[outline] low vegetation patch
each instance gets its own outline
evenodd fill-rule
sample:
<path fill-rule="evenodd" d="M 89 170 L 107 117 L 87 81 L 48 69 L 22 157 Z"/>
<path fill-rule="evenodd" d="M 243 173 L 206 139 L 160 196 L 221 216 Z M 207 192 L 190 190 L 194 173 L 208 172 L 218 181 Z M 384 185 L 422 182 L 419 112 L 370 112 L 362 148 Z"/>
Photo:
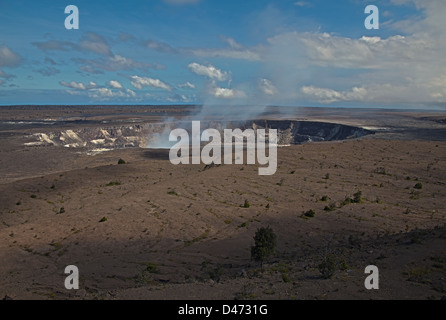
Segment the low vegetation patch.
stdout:
<path fill-rule="evenodd" d="M 311 218 L 315 216 L 315 214 L 314 210 L 311 209 L 307 211 L 303 214 L 303 216 Z"/>
<path fill-rule="evenodd" d="M 121 185 L 121 182 L 119 181 L 110 181 L 110 182 L 105 185 L 108 186 L 117 186 Z"/>
<path fill-rule="evenodd" d="M 318 269 L 324 279 L 328 279 L 332 278 L 336 270 L 337 266 L 336 260 L 334 256 L 330 254 L 326 254 L 323 258 L 322 262 L 318 265 Z"/>
<path fill-rule="evenodd" d="M 415 184 L 414 189 L 416 189 L 420 190 L 424 187 L 423 186 L 421 182 L 417 182 L 419 183 Z"/>
<path fill-rule="evenodd" d="M 167 194 L 172 195 L 179 196 L 179 194 L 173 189 L 169 189 L 167 192 Z"/>
<path fill-rule="evenodd" d="M 325 195 L 321 197 L 320 201 L 325 202 L 327 202 L 329 199 L 330 198 L 326 195 Z"/>

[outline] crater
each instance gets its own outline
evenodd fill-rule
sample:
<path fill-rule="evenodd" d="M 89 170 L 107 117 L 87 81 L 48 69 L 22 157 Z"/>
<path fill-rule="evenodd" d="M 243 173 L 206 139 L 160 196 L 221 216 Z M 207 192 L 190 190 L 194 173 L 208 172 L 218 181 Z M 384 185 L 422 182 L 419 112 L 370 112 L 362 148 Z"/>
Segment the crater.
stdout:
<path fill-rule="evenodd" d="M 169 134 L 174 129 L 180 128 L 191 131 L 191 121 L 171 121 L 169 122 L 157 122 L 133 124 L 71 128 L 64 130 L 34 134 L 35 141 L 27 142 L 26 146 L 51 145 L 69 148 L 83 148 L 93 153 L 116 149 L 131 148 L 168 149 L 176 142 L 169 142 Z M 201 130 L 212 128 L 216 129 L 222 133 L 224 129 L 277 129 L 278 133 L 278 145 L 285 146 L 315 142 L 344 140 L 357 138 L 376 133 L 370 129 L 335 123 L 310 121 L 282 120 L 253 120 L 251 121 L 201 121 Z"/>

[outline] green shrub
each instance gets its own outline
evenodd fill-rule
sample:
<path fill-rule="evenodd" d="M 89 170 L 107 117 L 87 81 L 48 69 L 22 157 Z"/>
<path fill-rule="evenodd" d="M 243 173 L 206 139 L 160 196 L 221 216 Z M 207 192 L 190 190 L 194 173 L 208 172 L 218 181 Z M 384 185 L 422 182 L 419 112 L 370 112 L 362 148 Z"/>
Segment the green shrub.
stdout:
<path fill-rule="evenodd" d="M 336 206 L 334 202 L 332 203 L 331 203 L 327 206 L 324 207 L 324 211 L 330 212 L 335 210 L 336 208 Z"/>
<path fill-rule="evenodd" d="M 321 274 L 324 279 L 331 279 L 334 274 L 336 270 L 336 263 L 335 258 L 331 255 L 329 254 L 324 256 L 323 260 L 318 266 L 318 268 Z"/>
<path fill-rule="evenodd" d="M 146 266 L 146 270 L 144 271 L 147 271 L 149 273 L 159 273 L 159 271 L 156 263 L 147 263 L 145 264 Z"/>
<path fill-rule="evenodd" d="M 352 203 L 352 199 L 348 197 L 346 197 L 342 203 L 341 206 L 344 206 Z"/>
<path fill-rule="evenodd" d="M 347 205 L 351 204 L 352 203 L 362 203 L 363 201 L 362 195 L 362 191 L 357 191 L 353 196 L 353 198 L 347 197 L 344 200 L 341 204 L 341 207 Z"/>
<path fill-rule="evenodd" d="M 418 182 L 414 187 L 416 189 L 422 189 L 423 188 L 422 183 Z"/>
<path fill-rule="evenodd" d="M 362 201 L 362 191 L 359 191 L 357 192 L 353 195 L 354 197 L 352 201 L 354 203 L 361 203 Z"/>
<path fill-rule="evenodd" d="M 179 195 L 174 189 L 169 189 L 167 192 L 167 194 L 172 195 L 180 196 Z"/>
<path fill-rule="evenodd" d="M 243 207 L 245 208 L 249 208 L 250 206 L 250 202 L 249 204 L 248 200 L 245 200 Z"/>
<path fill-rule="evenodd" d="M 383 167 L 378 167 L 380 168 L 376 168 L 373 172 L 379 174 L 385 175 L 387 174 L 385 168 Z"/>
<path fill-rule="evenodd" d="M 121 182 L 119 181 L 111 181 L 107 184 L 105 185 L 108 186 L 117 186 L 121 185 Z"/>
<path fill-rule="evenodd" d="M 311 218 L 315 216 L 315 214 L 314 210 L 311 209 L 307 211 L 304 213 L 304 216 L 309 217 Z"/>
<path fill-rule="evenodd" d="M 282 278 L 283 282 L 288 283 L 291 281 L 289 277 L 288 273 L 282 273 L 281 276 L 282 274 Z"/>
<path fill-rule="evenodd" d="M 118 164 L 126 164 L 126 161 L 121 158 L 118 160 Z"/>
<path fill-rule="evenodd" d="M 201 267 L 201 271 L 203 271 L 206 276 L 212 280 L 219 282 L 222 276 L 224 271 L 223 267 L 219 264 L 217 264 L 214 268 L 211 264 L 209 260 L 206 260 L 202 262 Z"/>

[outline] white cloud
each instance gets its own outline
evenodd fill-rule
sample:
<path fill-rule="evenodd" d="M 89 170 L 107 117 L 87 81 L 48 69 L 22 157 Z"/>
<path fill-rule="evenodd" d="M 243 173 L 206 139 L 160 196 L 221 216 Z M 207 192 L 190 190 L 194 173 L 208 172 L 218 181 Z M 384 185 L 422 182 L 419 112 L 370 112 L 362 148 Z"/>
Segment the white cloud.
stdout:
<path fill-rule="evenodd" d="M 237 59 L 241 60 L 256 61 L 260 61 L 261 57 L 259 53 L 255 51 L 248 49 L 241 49 L 237 50 L 233 49 L 191 49 L 191 53 L 198 57 L 219 58 L 217 57 L 224 58 Z"/>
<path fill-rule="evenodd" d="M 310 2 L 306 1 L 298 1 L 293 4 L 300 7 L 310 7 L 313 5 Z"/>
<path fill-rule="evenodd" d="M 135 92 L 129 89 L 113 89 L 102 87 L 98 87 L 96 83 L 90 82 L 87 84 L 72 82 L 69 83 L 61 82 L 61 84 L 75 90 L 65 90 L 68 94 L 76 96 L 86 96 L 92 99 L 102 101 L 112 100 L 116 99 L 123 100 L 129 100 L 134 101 L 139 99 Z"/>
<path fill-rule="evenodd" d="M 91 98 L 99 100 L 107 100 L 119 98 L 132 98 L 136 97 L 136 93 L 133 91 L 129 89 L 125 90 L 115 90 L 107 88 L 96 88 L 98 89 L 93 89 L 89 90 L 88 95 Z"/>
<path fill-rule="evenodd" d="M 366 99 L 368 91 L 364 88 L 355 87 L 348 91 L 337 91 L 332 89 L 320 88 L 312 86 L 305 86 L 300 89 L 304 94 L 315 97 L 318 102 L 323 103 L 330 103 L 342 101 L 362 101 Z"/>
<path fill-rule="evenodd" d="M 143 45 L 152 50 L 155 50 L 162 53 L 178 54 L 209 58 L 225 58 L 242 60 L 253 61 L 260 61 L 262 60 L 260 47 L 246 48 L 232 38 L 221 36 L 221 41 L 224 43 L 229 45 L 229 48 L 220 48 L 216 49 L 212 48 L 173 48 L 170 44 L 150 39 L 143 41 Z"/>
<path fill-rule="evenodd" d="M 165 53 L 178 53 L 178 51 L 174 48 L 168 44 L 163 42 L 156 41 L 151 39 L 144 41 L 145 46 L 150 49 L 160 52 Z"/>
<path fill-rule="evenodd" d="M 228 37 L 222 36 L 221 39 L 224 42 L 228 44 L 231 48 L 236 49 L 241 49 L 244 47 L 241 44 L 237 43 L 235 39 Z"/>
<path fill-rule="evenodd" d="M 150 67 L 150 65 L 145 63 L 136 62 L 133 60 L 129 58 L 124 57 L 120 55 L 115 55 L 110 58 L 109 63 L 110 63 L 109 70 L 126 70 L 142 68 L 146 67 Z"/>
<path fill-rule="evenodd" d="M 105 39 L 101 36 L 95 33 L 91 32 L 90 32 L 81 40 L 80 44 L 80 48 L 84 50 L 90 51 L 101 55 L 106 55 L 111 56 L 112 54 L 111 50 L 108 44 Z"/>
<path fill-rule="evenodd" d="M 435 100 L 440 102 L 441 101 L 446 101 L 446 67 L 444 70 L 445 72 L 441 75 L 437 77 L 432 79 L 427 83 L 426 84 L 428 87 L 432 89 L 430 93 L 431 97 Z"/>
<path fill-rule="evenodd" d="M 221 41 L 229 45 L 229 48 L 221 48 L 217 49 L 205 48 L 199 48 L 184 50 L 183 51 L 199 57 L 216 58 L 225 58 L 242 60 L 253 61 L 260 61 L 262 60 L 260 47 L 249 48 L 245 48 L 239 43 L 234 39 L 229 37 L 221 36 Z"/>
<path fill-rule="evenodd" d="M 102 74 L 105 72 L 101 71 L 103 70 L 97 69 L 91 65 L 83 65 L 79 67 L 80 70 L 91 74 Z"/>
<path fill-rule="evenodd" d="M 111 80 L 110 82 L 109 80 L 109 84 L 112 88 L 119 89 L 123 89 L 123 87 L 121 83 L 117 81 L 113 80 Z"/>
<path fill-rule="evenodd" d="M 113 91 L 113 90 L 106 88 L 100 88 L 96 89 L 92 89 L 90 94 L 89 95 L 89 96 L 94 98 L 105 97 L 112 97 L 116 94 Z M 121 91 L 116 91 L 119 92 Z"/>
<path fill-rule="evenodd" d="M 44 52 L 49 51 L 84 51 L 93 52 L 100 55 L 112 56 L 113 55 L 110 47 L 106 40 L 100 35 L 93 32 L 89 32 L 86 36 L 82 37 L 80 41 L 75 43 L 75 42 L 55 40 L 50 40 L 43 42 L 33 42 L 32 44 Z"/>
<path fill-rule="evenodd" d="M 170 86 L 158 79 L 154 79 L 146 77 L 132 76 L 131 79 L 132 79 L 131 83 L 134 87 L 138 89 L 142 89 L 144 87 L 149 86 L 155 88 L 163 89 L 168 91 L 172 90 L 171 86 Z"/>
<path fill-rule="evenodd" d="M 133 59 L 124 57 L 120 55 L 112 55 L 114 56 L 99 59 L 95 60 L 83 59 L 75 59 L 75 61 L 83 65 L 79 68 L 82 70 L 91 73 L 102 73 L 101 70 L 110 71 L 129 70 L 140 69 L 146 69 L 154 67 L 150 64 L 134 61 Z"/>
<path fill-rule="evenodd" d="M 61 71 L 54 67 L 47 67 L 43 68 L 36 70 L 35 71 L 43 75 L 44 76 L 51 76 L 61 73 L 59 72 Z"/>
<path fill-rule="evenodd" d="M 415 91 L 413 86 L 408 86 L 404 84 L 386 83 L 379 84 L 371 83 L 371 84 L 344 90 L 337 90 L 312 86 L 304 86 L 301 88 L 301 92 L 312 101 L 327 104 L 338 102 L 376 103 L 381 104 L 389 103 L 390 102 L 407 105 L 415 101 L 440 101 L 436 98 L 444 98 L 441 92 L 437 92 L 433 91 L 430 83 L 428 83 L 423 86 L 417 86 Z M 446 90 L 444 92 L 446 95 Z"/>
<path fill-rule="evenodd" d="M 314 66 L 348 68 L 381 68 L 382 58 L 388 59 L 391 58 L 395 59 L 394 52 L 387 51 L 394 46 L 394 41 L 403 41 L 399 38 L 385 40 L 381 40 L 377 38 L 371 38 L 353 39 L 344 37 L 334 36 L 327 33 L 306 33 L 290 32 L 268 39 L 269 44 L 275 50 L 271 52 L 277 56 L 273 57 L 278 60 L 284 58 L 291 63 L 293 63 L 292 67 L 303 67 L 309 64 Z"/>
<path fill-rule="evenodd" d="M 347 101 L 366 101 L 376 104 L 410 103 L 417 104 L 446 102 L 444 91 L 444 84 L 441 80 L 446 73 L 446 37 L 444 33 L 433 33 L 440 24 L 446 28 L 446 23 L 428 16 L 421 31 L 404 35 L 394 35 L 386 38 L 365 36 L 358 38 L 351 38 L 316 32 L 307 33 L 291 32 L 280 34 L 270 38 L 264 52 L 265 75 L 272 79 L 281 93 L 280 98 L 295 99 L 300 97 L 295 87 L 303 87 L 300 93 L 318 102 L 327 103 Z M 444 9 L 437 9 L 446 15 L 446 5 Z M 437 27 L 427 27 L 433 24 Z M 314 86 L 307 86 L 308 82 Z M 364 97 L 365 90 L 368 96 Z"/>
<path fill-rule="evenodd" d="M 136 93 L 130 89 L 127 89 L 125 90 L 127 94 L 133 97 L 137 96 L 136 95 Z"/>
<path fill-rule="evenodd" d="M 59 82 L 61 85 L 69 88 L 82 90 L 86 90 L 97 87 L 97 84 L 93 82 L 89 82 L 88 84 L 80 83 L 74 81 L 68 82 L 70 83 L 63 81 Z"/>
<path fill-rule="evenodd" d="M 68 41 L 48 40 L 49 41 L 41 42 L 33 42 L 32 45 L 36 46 L 36 47 L 45 52 L 50 51 L 65 51 L 80 50 L 80 46 L 74 43 Z"/>
<path fill-rule="evenodd" d="M 83 90 L 87 90 L 87 88 L 84 83 L 78 82 L 73 82 L 75 81 L 68 82 L 62 81 L 59 83 L 65 87 L 70 88 Z"/>
<path fill-rule="evenodd" d="M 167 101 L 172 102 L 191 102 L 192 100 L 191 98 L 186 96 L 187 95 L 174 94 L 174 95 L 167 97 Z"/>
<path fill-rule="evenodd" d="M 185 82 L 187 83 L 179 84 L 178 87 L 181 88 L 195 89 L 196 87 L 195 85 L 189 82 Z"/>
<path fill-rule="evenodd" d="M 227 73 L 222 71 L 211 65 L 206 66 L 198 64 L 199 63 L 192 63 L 188 65 L 189 69 L 194 73 L 198 75 L 205 76 L 213 80 L 222 81 L 224 81 L 230 79 L 230 74 Z"/>
<path fill-rule="evenodd" d="M 213 96 L 217 98 L 230 99 L 238 98 L 242 99 L 247 97 L 246 93 L 243 91 L 235 89 L 222 88 L 218 87 L 213 87 L 215 88 L 211 88 L 209 93 Z"/>
<path fill-rule="evenodd" d="M 270 80 L 266 79 L 260 79 L 258 84 L 261 91 L 265 94 L 271 96 L 273 96 L 279 93 L 278 90 Z"/>
<path fill-rule="evenodd" d="M 11 49 L 6 46 L 0 46 L 0 66 L 5 67 L 15 67 L 19 65 L 22 60 L 22 59 L 18 54 L 14 53 Z"/>

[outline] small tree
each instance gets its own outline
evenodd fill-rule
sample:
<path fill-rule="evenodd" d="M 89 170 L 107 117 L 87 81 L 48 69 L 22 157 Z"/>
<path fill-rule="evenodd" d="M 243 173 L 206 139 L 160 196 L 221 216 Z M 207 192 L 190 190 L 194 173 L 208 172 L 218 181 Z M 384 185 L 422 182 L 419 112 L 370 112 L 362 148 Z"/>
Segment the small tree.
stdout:
<path fill-rule="evenodd" d="M 331 254 L 330 246 L 332 241 L 333 241 L 333 236 L 332 236 L 326 239 L 326 245 L 324 251 L 322 255 L 322 260 L 320 264 L 319 263 L 318 268 L 321 274 L 324 279 L 328 279 L 332 278 L 332 277 L 336 271 L 337 265 L 337 260 L 333 254 Z"/>
<path fill-rule="evenodd" d="M 276 235 L 270 227 L 266 228 L 262 227 L 257 229 L 256 233 L 254 237 L 255 245 L 251 247 L 251 258 L 256 261 L 260 262 L 263 269 L 263 262 L 271 255 L 275 252 L 276 244 Z"/>

